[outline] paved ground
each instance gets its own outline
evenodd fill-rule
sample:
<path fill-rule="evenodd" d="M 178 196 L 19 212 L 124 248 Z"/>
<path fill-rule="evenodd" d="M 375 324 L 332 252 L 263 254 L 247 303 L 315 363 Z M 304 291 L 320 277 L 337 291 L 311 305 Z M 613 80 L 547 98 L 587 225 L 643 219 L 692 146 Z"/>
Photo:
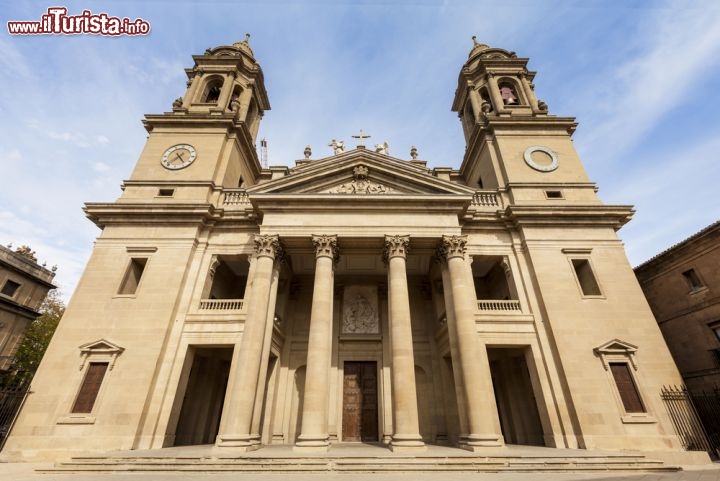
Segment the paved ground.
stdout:
<path fill-rule="evenodd" d="M 716 465 L 701 469 L 689 469 L 678 473 L 658 474 L 621 474 L 525 473 L 502 473 L 498 474 L 484 473 L 479 474 L 435 472 L 431 473 L 385 473 L 363 474 L 352 473 L 332 474 L 297 474 L 275 473 L 262 474 L 250 473 L 209 474 L 188 473 L 166 474 L 152 473 L 148 474 L 128 473 L 98 474 L 34 474 L 34 468 L 50 467 L 46 464 L 0 463 L 0 480 L 5 481 L 188 481 L 192 480 L 223 481 L 397 481 L 571 481 L 579 480 L 628 481 L 720 481 L 720 466 Z"/>

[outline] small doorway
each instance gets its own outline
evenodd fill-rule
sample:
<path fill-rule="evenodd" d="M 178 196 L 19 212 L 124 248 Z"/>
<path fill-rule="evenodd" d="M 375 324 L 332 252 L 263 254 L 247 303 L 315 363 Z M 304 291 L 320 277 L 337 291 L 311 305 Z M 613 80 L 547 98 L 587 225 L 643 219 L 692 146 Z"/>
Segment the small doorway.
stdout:
<path fill-rule="evenodd" d="M 507 444 L 512 444 L 544 446 L 544 435 L 540 417 L 526 358 L 529 348 L 487 348 L 492 380 L 502 432 Z"/>
<path fill-rule="evenodd" d="M 346 442 L 375 442 L 379 440 L 378 433 L 378 404 L 377 381 L 377 363 L 373 361 L 353 362 L 344 362 L 343 405 L 342 440 Z"/>
<path fill-rule="evenodd" d="M 218 432 L 228 380 L 233 351 L 233 347 L 195 347 L 191 346 L 188 351 L 188 361 L 192 362 L 180 413 L 177 423 L 174 446 L 210 444 L 214 443 Z"/>

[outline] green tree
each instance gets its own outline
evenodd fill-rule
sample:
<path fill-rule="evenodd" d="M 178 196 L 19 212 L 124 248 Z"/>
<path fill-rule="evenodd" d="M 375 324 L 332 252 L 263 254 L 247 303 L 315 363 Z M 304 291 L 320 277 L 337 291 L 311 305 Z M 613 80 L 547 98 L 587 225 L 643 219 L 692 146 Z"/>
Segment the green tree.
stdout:
<path fill-rule="evenodd" d="M 60 296 L 58 290 L 50 290 L 39 310 L 40 316 L 31 323 L 26 332 L 25 336 L 18 349 L 13 360 L 11 371 L 15 372 L 15 377 L 24 380 L 30 380 L 36 371 L 65 310 L 65 305 Z"/>

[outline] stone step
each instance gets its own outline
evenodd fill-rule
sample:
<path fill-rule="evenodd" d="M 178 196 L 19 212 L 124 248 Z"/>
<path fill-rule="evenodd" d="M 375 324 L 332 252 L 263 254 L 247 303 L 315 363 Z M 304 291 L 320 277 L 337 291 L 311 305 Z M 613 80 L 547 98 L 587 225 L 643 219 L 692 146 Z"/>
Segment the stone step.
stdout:
<path fill-rule="evenodd" d="M 44 473 L 73 472 L 290 472 L 407 472 L 430 471 L 475 472 L 570 472 L 591 471 L 674 472 L 682 469 L 677 466 L 666 465 L 662 462 L 635 455 L 599 456 L 544 457 L 540 456 L 494 456 L 472 457 L 421 456 L 333 457 L 283 457 L 272 458 L 250 457 L 201 457 L 87 456 L 75 457 L 68 461 L 56 463 L 53 468 L 37 470 Z"/>

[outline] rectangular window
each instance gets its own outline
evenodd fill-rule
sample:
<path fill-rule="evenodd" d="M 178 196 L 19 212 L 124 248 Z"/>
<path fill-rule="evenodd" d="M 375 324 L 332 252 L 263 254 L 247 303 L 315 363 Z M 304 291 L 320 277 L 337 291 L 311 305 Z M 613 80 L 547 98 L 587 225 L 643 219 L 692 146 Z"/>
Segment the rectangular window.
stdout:
<path fill-rule="evenodd" d="M 559 191 L 547 190 L 545 193 L 547 199 L 562 199 L 564 198 L 562 192 L 563 191 Z"/>
<path fill-rule="evenodd" d="M 158 192 L 158 196 L 161 197 L 171 197 L 174 195 L 175 189 L 159 189 Z"/>
<path fill-rule="evenodd" d="M 72 409 L 72 413 L 91 413 L 99 391 L 106 372 L 108 367 L 108 362 L 90 362 L 84 380 Z"/>
<path fill-rule="evenodd" d="M 599 286 L 593 273 L 592 268 L 588 259 L 572 259 L 572 264 L 582 291 L 583 295 L 588 296 L 600 296 L 601 294 Z"/>
<path fill-rule="evenodd" d="M 682 274 L 691 290 L 694 291 L 704 287 L 697 274 L 694 269 L 690 269 L 682 273 Z"/>
<path fill-rule="evenodd" d="M 634 381 L 628 363 L 609 363 L 611 372 L 618 389 L 624 408 L 627 413 L 644 413 L 646 412 L 636 385 Z"/>
<path fill-rule="evenodd" d="M 132 258 L 129 265 L 123 280 L 118 294 L 123 295 L 130 295 L 135 294 L 147 262 L 147 258 Z"/>
<path fill-rule="evenodd" d="M 716 323 L 718 322 L 714 323 L 709 326 L 712 330 L 719 342 L 720 340 L 720 323 Z"/>
<path fill-rule="evenodd" d="M 11 280 L 7 280 L 2 289 L 0 292 L 5 295 L 9 297 L 13 297 L 17 291 L 20 286 L 20 284 Z"/>

